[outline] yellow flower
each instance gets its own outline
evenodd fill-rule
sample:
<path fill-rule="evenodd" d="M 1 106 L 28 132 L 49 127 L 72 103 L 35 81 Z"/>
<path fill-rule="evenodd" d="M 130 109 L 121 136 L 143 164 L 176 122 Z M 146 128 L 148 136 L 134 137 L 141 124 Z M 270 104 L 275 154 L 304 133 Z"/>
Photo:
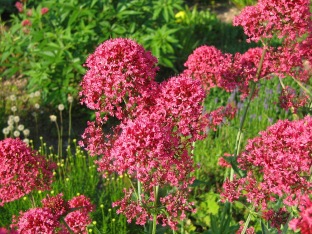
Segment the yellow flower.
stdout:
<path fill-rule="evenodd" d="M 175 19 L 176 18 L 178 19 L 174 22 L 179 23 L 185 20 L 186 12 L 184 11 L 180 11 L 175 15 Z"/>

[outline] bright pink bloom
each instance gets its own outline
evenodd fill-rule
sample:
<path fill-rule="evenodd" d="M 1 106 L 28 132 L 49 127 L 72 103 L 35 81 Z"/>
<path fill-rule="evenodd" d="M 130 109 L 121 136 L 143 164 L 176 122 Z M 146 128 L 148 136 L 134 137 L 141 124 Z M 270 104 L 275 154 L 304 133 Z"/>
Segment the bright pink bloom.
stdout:
<path fill-rule="evenodd" d="M 20 198 L 33 190 L 39 190 L 43 191 L 49 189 L 52 182 L 53 173 L 51 171 L 56 168 L 55 164 L 49 161 L 47 162 L 45 157 L 40 155 L 36 151 L 32 151 L 20 138 L 15 139 L 7 138 L 7 139 L 0 141 L 0 198 L 1 202 L 0 205 Z"/>
<path fill-rule="evenodd" d="M 296 91 L 290 87 L 288 86 L 286 86 L 286 88 L 282 90 L 281 94 L 279 98 L 280 103 L 281 107 L 287 110 L 292 107 L 294 108 L 294 112 L 297 113 L 298 108 L 305 106 L 308 102 L 308 100 L 309 96 L 304 93 L 300 95 L 301 94 L 296 94 Z"/>
<path fill-rule="evenodd" d="M 268 210 L 270 211 L 263 212 L 265 220 L 269 222 L 270 226 L 278 229 L 278 233 L 282 233 L 281 226 L 281 225 L 285 225 L 288 219 L 289 215 L 289 214 L 286 209 L 286 207 L 282 207 L 284 208 L 279 208 L 278 211 L 273 210 L 275 209 Z"/>
<path fill-rule="evenodd" d="M 48 195 L 47 194 L 48 198 L 44 198 L 41 202 L 43 204 L 43 208 L 45 208 L 50 209 L 56 218 L 57 219 L 59 219 L 59 217 L 66 214 L 69 210 L 69 206 L 68 202 L 64 199 L 60 198 L 64 195 L 61 193 L 57 195 L 52 197 L 51 197 Z"/>
<path fill-rule="evenodd" d="M 244 29 L 246 35 L 250 37 L 247 41 L 256 41 L 256 42 L 262 38 L 272 38 L 275 34 L 280 38 L 287 37 L 291 40 L 295 40 L 296 37 L 300 37 L 307 32 L 311 32 L 311 15 L 309 7 L 311 1 L 307 0 L 292 1 L 290 0 L 259 0 L 256 6 L 248 6 L 243 9 L 240 15 L 234 18 L 234 26 L 241 25 Z"/>
<path fill-rule="evenodd" d="M 247 201 L 255 206 L 261 206 L 264 211 L 267 207 L 267 201 L 275 201 L 277 196 L 281 197 L 285 195 L 284 204 L 290 206 L 297 205 L 302 196 L 302 192 L 311 192 L 311 182 L 303 175 L 309 172 L 312 162 L 311 154 L 312 136 L 312 117 L 305 117 L 304 119 L 296 121 L 280 120 L 265 131 L 259 133 L 261 136 L 248 141 L 245 152 L 238 156 L 238 162 L 242 169 L 247 170 L 247 177 L 232 181 L 226 180 L 223 186 L 224 191 L 221 195 L 223 202 L 226 198 L 231 202 L 241 196 L 247 197 Z M 263 179 L 257 179 L 258 170 Z M 246 193 L 242 193 L 243 189 Z M 297 197 L 294 199 L 294 194 Z"/>
<path fill-rule="evenodd" d="M 45 7 L 41 9 L 41 15 L 42 15 L 46 14 L 49 10 L 50 9 Z"/>
<path fill-rule="evenodd" d="M 156 67 L 157 59 L 151 55 L 150 51 L 146 52 L 142 46 L 129 39 L 118 38 L 106 41 L 99 46 L 94 53 L 89 56 L 85 66 L 89 68 L 81 83 L 82 89 L 79 95 L 82 96 L 81 103 L 85 103 L 89 109 L 97 110 L 101 113 L 106 113 L 106 117 L 102 120 L 107 121 L 107 113 L 112 116 L 116 116 L 119 120 L 135 113 L 137 104 L 140 104 L 143 100 L 151 95 L 151 88 L 155 85 L 154 80 L 158 67 Z M 120 106 L 126 103 L 126 109 Z"/>
<path fill-rule="evenodd" d="M 32 25 L 30 21 L 27 19 L 23 21 L 22 22 L 22 26 L 27 26 L 25 25 L 30 26 Z"/>
<path fill-rule="evenodd" d="M 27 14 L 30 18 L 32 14 L 32 9 L 31 9 L 27 11 Z"/>
<path fill-rule="evenodd" d="M 206 126 L 208 126 L 215 131 L 217 131 L 217 129 L 215 127 L 223 123 L 225 124 L 225 122 L 223 122 L 227 119 L 229 121 L 233 119 L 238 109 L 237 108 L 233 108 L 231 104 L 228 104 L 226 107 L 222 106 L 218 108 L 210 113 L 208 113 L 205 115 L 207 123 L 206 122 Z"/>
<path fill-rule="evenodd" d="M 16 4 L 15 5 L 20 13 L 23 13 L 23 4 L 20 2 L 16 2 Z"/>
<path fill-rule="evenodd" d="M 223 157 L 220 157 L 218 161 L 218 165 L 220 165 L 222 167 L 231 168 L 231 164 L 226 161 Z M 232 157 L 233 155 L 226 153 L 224 153 L 224 156 L 227 157 Z"/>
<path fill-rule="evenodd" d="M 0 230 L 0 234 L 17 234 L 19 233 L 15 230 L 14 229 L 8 230 L 5 228 L 1 227 Z"/>
<path fill-rule="evenodd" d="M 239 224 L 241 225 L 239 229 L 236 233 L 236 234 L 240 234 L 243 230 L 245 225 L 244 221 L 240 221 Z M 255 232 L 253 231 L 255 231 L 254 227 L 249 227 L 251 228 L 247 228 L 245 233 L 248 234 L 254 234 Z"/>
<path fill-rule="evenodd" d="M 24 34 L 29 34 L 30 33 L 30 29 L 29 28 L 25 28 L 24 26 L 23 31 Z"/>
<path fill-rule="evenodd" d="M 82 207 L 84 208 L 68 213 L 65 219 L 66 222 L 73 232 L 74 233 L 80 233 L 87 234 L 86 226 L 90 224 L 91 224 L 92 221 L 90 217 L 89 213 L 95 210 L 95 205 L 92 205 L 89 198 L 87 198 L 83 195 L 78 196 L 74 198 L 68 202 L 71 209 L 72 208 L 77 208 Z M 63 230 L 59 233 L 65 234 L 69 234 L 69 232 L 66 227 L 62 224 Z"/>
<path fill-rule="evenodd" d="M 295 231 L 298 229 L 300 229 L 300 233 L 305 234 L 312 234 L 312 203 L 308 195 L 304 195 L 306 196 L 303 196 L 301 204 L 299 207 L 301 211 L 299 214 L 300 214 L 300 217 L 296 219 L 291 220 L 289 223 L 290 230 L 291 229 Z"/>
<path fill-rule="evenodd" d="M 24 212 L 20 211 L 20 216 L 16 219 L 13 215 L 13 223 L 10 228 L 14 228 L 17 227 L 18 229 L 18 233 L 28 234 L 39 233 L 54 234 L 56 229 L 60 227 L 60 223 L 59 222 L 50 209 L 44 208 L 34 208 Z"/>

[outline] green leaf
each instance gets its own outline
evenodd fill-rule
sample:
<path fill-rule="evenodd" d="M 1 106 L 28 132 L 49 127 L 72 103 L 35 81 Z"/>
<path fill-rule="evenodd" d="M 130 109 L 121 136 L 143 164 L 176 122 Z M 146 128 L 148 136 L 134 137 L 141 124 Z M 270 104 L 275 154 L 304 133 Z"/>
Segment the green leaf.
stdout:
<path fill-rule="evenodd" d="M 3 63 L 10 55 L 11 54 L 10 51 L 8 51 L 4 52 L 1 56 L 1 63 Z"/>
<path fill-rule="evenodd" d="M 165 7 L 163 11 L 163 16 L 166 22 L 170 21 L 169 20 L 169 15 L 167 7 Z"/>
<path fill-rule="evenodd" d="M 192 187 L 196 187 L 202 185 L 207 185 L 207 183 L 203 181 L 196 179 L 195 179 L 193 183 L 194 184 L 189 185 Z"/>
<path fill-rule="evenodd" d="M 219 230 L 216 224 L 216 222 L 214 217 L 215 216 L 211 214 L 210 216 L 211 218 L 211 228 L 213 233 L 215 234 L 219 234 Z"/>
<path fill-rule="evenodd" d="M 74 11 L 71 15 L 70 17 L 67 25 L 69 26 L 72 25 L 72 24 L 77 18 L 79 14 L 79 11 Z"/>
<path fill-rule="evenodd" d="M 270 234 L 270 233 L 268 229 L 264 224 L 262 221 L 263 220 L 260 220 L 262 232 L 264 234 Z"/>

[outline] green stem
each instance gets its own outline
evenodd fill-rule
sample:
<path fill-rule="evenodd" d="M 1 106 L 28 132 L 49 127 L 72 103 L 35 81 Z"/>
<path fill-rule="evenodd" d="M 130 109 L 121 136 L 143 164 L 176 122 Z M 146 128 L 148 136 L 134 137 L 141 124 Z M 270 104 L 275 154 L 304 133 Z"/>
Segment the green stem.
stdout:
<path fill-rule="evenodd" d="M 246 231 L 248 227 L 249 223 L 251 219 L 252 213 L 254 211 L 255 207 L 253 207 L 251 211 L 250 211 L 248 216 L 244 227 L 241 233 L 241 234 L 245 234 Z"/>
<path fill-rule="evenodd" d="M 55 121 L 57 129 L 58 135 L 58 156 L 61 156 L 60 155 L 60 134 L 59 125 L 58 127 L 57 121 Z M 59 157 L 58 158 L 58 163 L 59 161 Z"/>
<path fill-rule="evenodd" d="M 69 113 L 69 125 L 68 140 L 68 145 L 70 145 L 70 141 L 71 127 L 71 116 L 72 102 L 70 102 Z"/>
<path fill-rule="evenodd" d="M 159 189 L 159 185 L 155 186 L 154 187 L 154 211 L 155 209 L 153 216 L 153 227 L 152 234 L 156 234 L 156 230 L 157 216 L 157 205 L 158 195 Z"/>
<path fill-rule="evenodd" d="M 243 128 L 249 106 L 251 102 L 252 97 L 254 93 L 257 82 L 253 82 L 251 89 L 250 94 L 248 98 L 247 104 L 244 110 L 242 118 L 240 122 L 239 130 L 237 136 L 235 144 L 234 154 L 234 158 L 235 162 L 237 160 L 237 156 L 239 153 L 239 143 L 241 142 L 241 138 L 243 133 Z M 263 63 L 266 51 L 266 47 L 264 47 L 263 51 L 257 71 L 255 79 L 258 80 L 259 78 Z M 233 168 L 231 168 L 231 172 L 230 179 L 232 182 L 233 178 L 234 172 Z"/>
<path fill-rule="evenodd" d="M 62 158 L 62 143 L 63 129 L 63 124 L 62 115 L 62 111 L 60 111 L 60 116 L 61 124 L 61 128 L 60 143 L 60 158 Z"/>

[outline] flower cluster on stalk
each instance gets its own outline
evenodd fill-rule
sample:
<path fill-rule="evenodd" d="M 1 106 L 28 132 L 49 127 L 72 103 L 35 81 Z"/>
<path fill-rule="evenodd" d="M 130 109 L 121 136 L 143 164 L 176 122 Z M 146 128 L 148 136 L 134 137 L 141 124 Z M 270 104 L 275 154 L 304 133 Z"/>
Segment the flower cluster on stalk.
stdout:
<path fill-rule="evenodd" d="M 131 199 L 134 189 L 124 190 L 125 198 L 113 204 L 121 207 L 117 212 L 125 214 L 129 222 L 135 218 L 137 223 L 143 225 L 152 217 L 152 213 L 158 213 L 158 221 L 170 225 L 172 229 L 176 229 L 178 217 L 184 217 L 184 211 L 193 210 L 187 200 L 188 185 L 192 183 L 194 178 L 188 176 L 194 169 L 192 157 L 189 152 L 192 148 L 192 142 L 204 138 L 204 130 L 207 119 L 202 114 L 202 107 L 201 103 L 206 96 L 200 82 L 184 74 L 173 77 L 163 83 L 159 84 L 154 81 L 157 69 L 156 65 L 157 59 L 143 48 L 132 40 L 119 38 L 107 41 L 100 45 L 88 59 L 86 65 L 89 69 L 82 82 L 82 90 L 80 94 L 83 102 L 90 108 L 96 110 L 96 121 L 88 123 L 88 127 L 82 137 L 84 141 L 79 143 L 94 155 L 103 155 L 102 159 L 98 161 L 100 171 L 115 172 L 121 175 L 125 173 L 133 174 L 136 179 L 141 183 L 144 193 L 138 196 L 136 201 Z M 119 125 L 115 127 L 113 135 L 105 134 L 102 129 L 103 124 L 108 120 L 108 115 L 115 116 L 122 121 Z M 169 186 L 176 187 L 178 191 L 172 192 L 165 197 L 161 197 L 159 206 L 154 204 L 155 199 L 154 190 L 155 186 L 162 188 Z M 169 215 L 165 215 L 159 207 L 164 207 Z"/>

